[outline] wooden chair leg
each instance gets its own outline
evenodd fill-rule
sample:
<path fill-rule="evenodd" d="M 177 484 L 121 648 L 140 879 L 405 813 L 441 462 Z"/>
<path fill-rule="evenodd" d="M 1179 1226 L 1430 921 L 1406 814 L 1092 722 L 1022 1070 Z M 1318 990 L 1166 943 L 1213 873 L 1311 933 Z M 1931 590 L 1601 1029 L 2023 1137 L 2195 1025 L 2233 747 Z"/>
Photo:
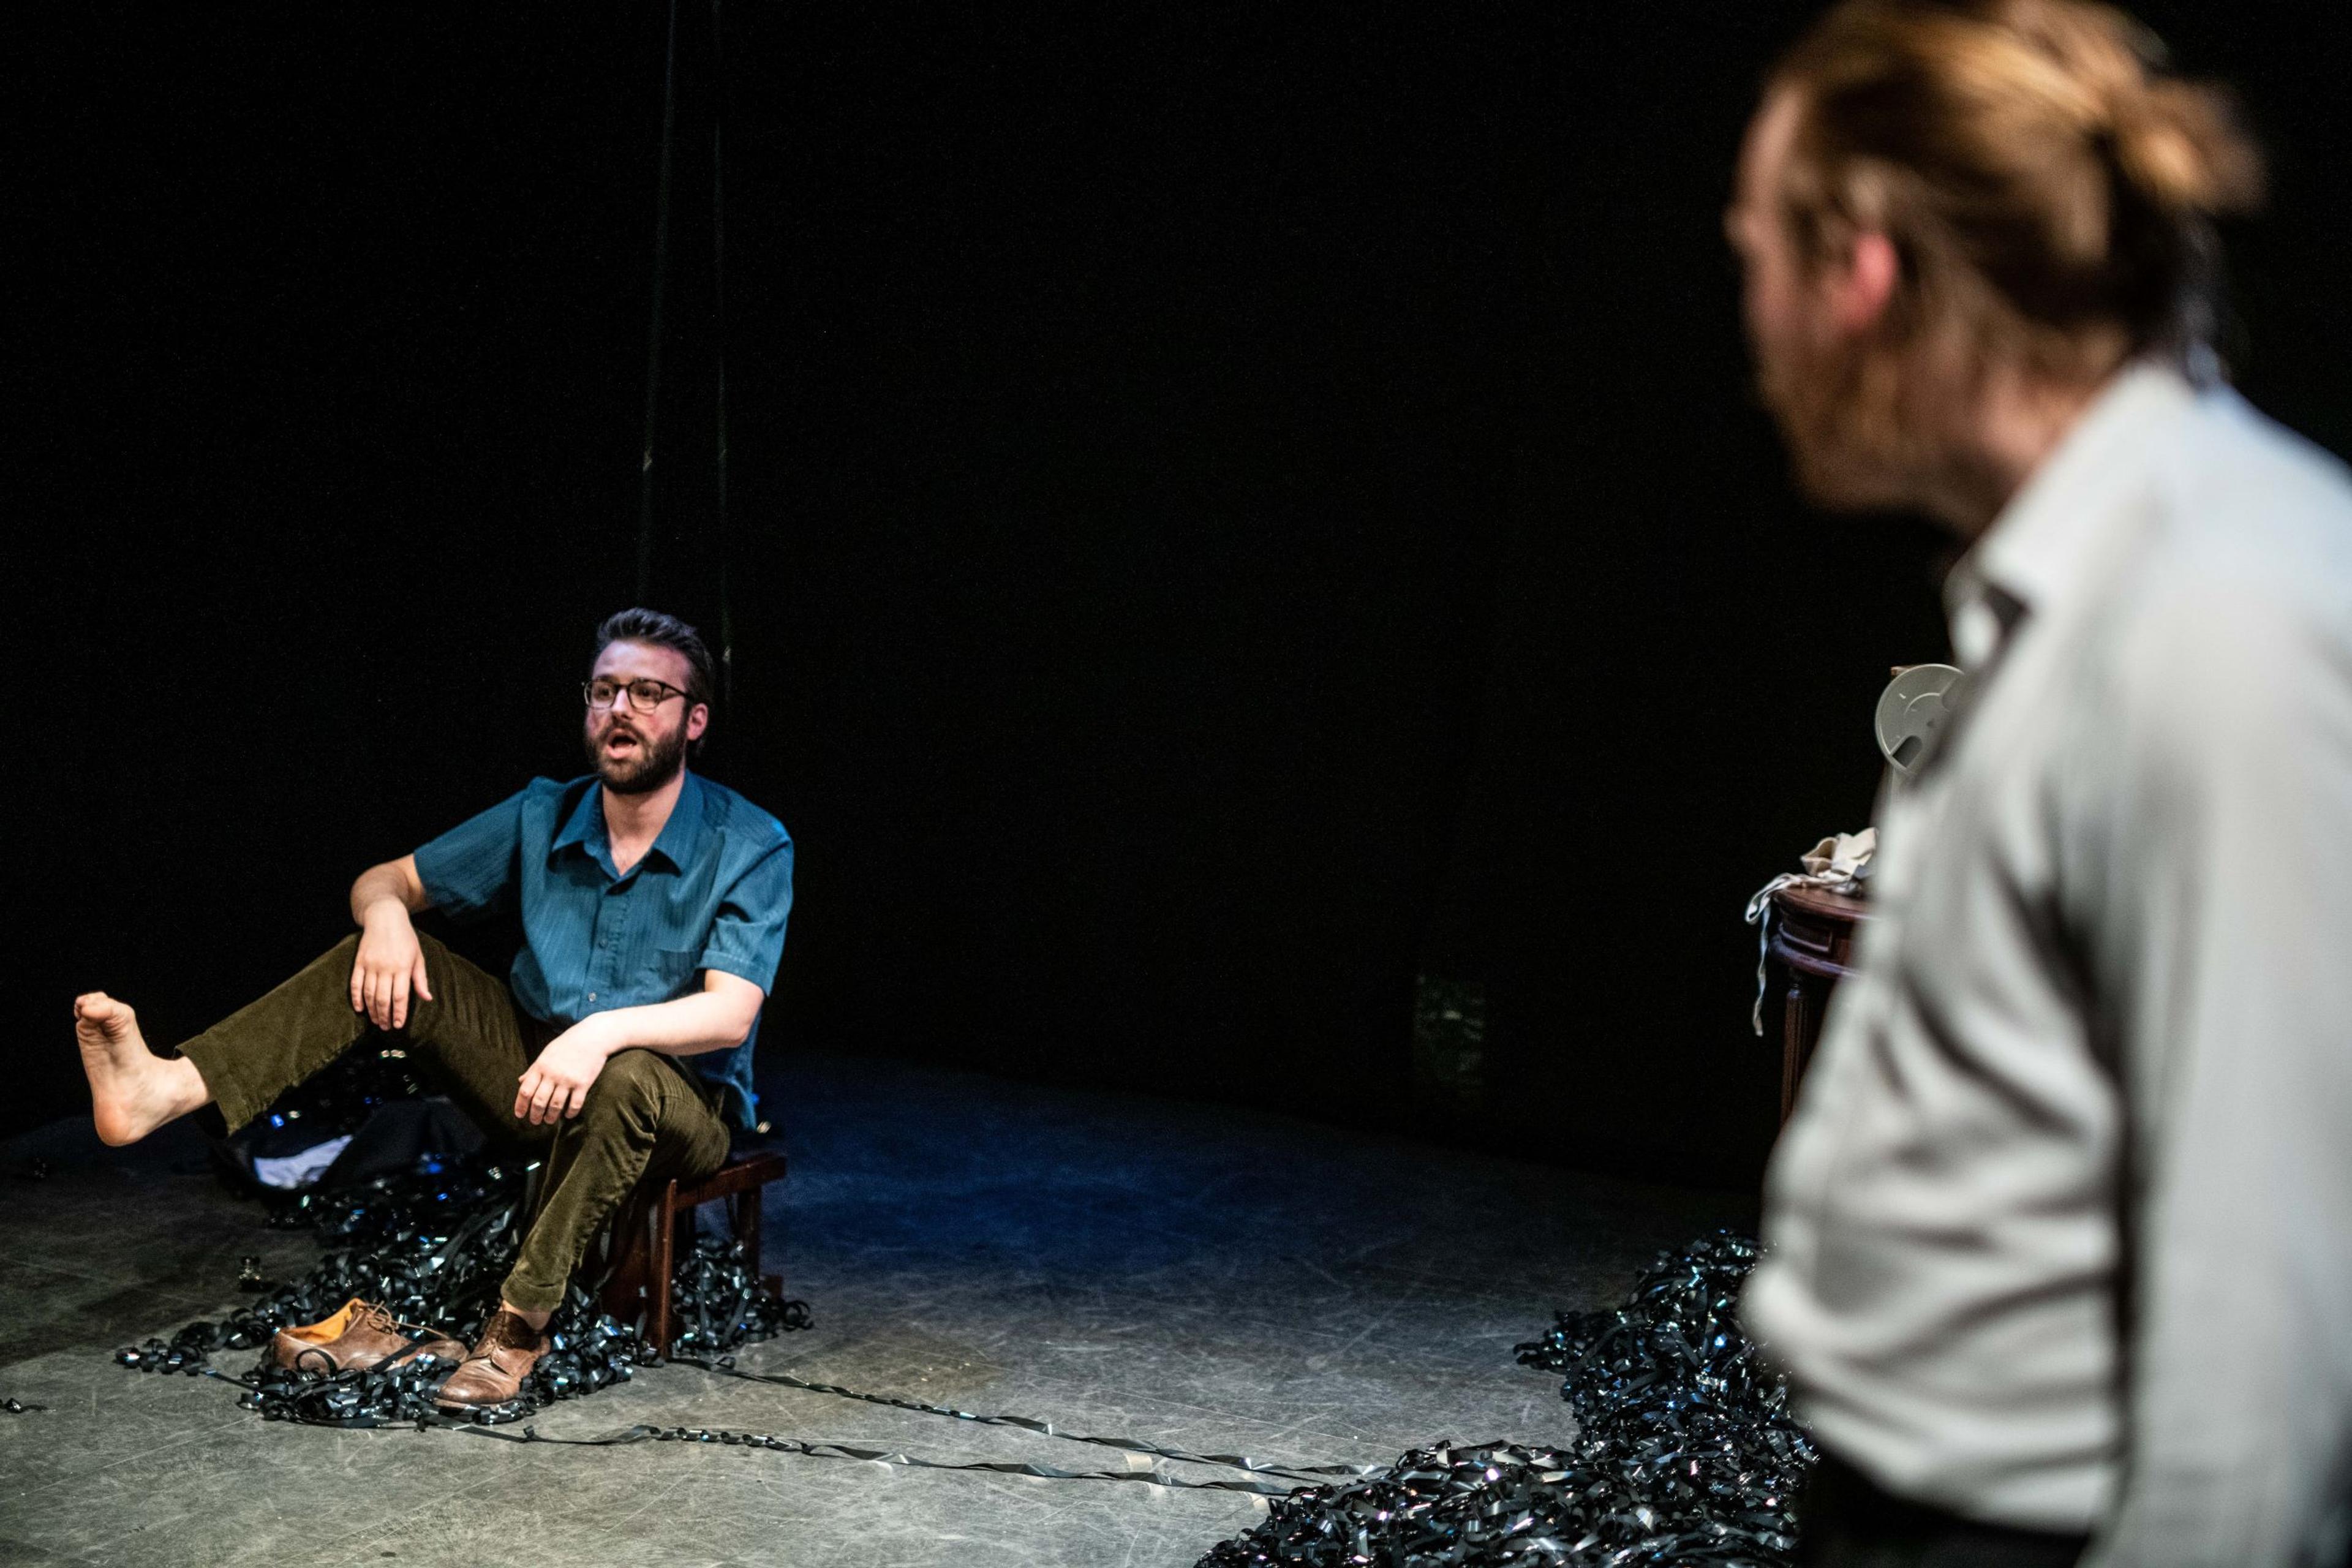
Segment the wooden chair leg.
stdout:
<path fill-rule="evenodd" d="M 601 1296 L 604 1310 L 624 1324 L 638 1324 L 646 1301 L 650 1231 L 646 1214 L 633 1203 L 623 1207 L 614 1216 L 609 1240 L 611 1269 Z"/>
<path fill-rule="evenodd" d="M 650 1237 L 648 1336 L 658 1360 L 666 1361 L 672 1338 L 672 1288 L 673 1284 L 677 1182 L 668 1182 L 652 1206 L 652 1232 Z"/>
<path fill-rule="evenodd" d="M 762 1205 L 762 1188 L 754 1185 L 737 1194 L 733 1201 L 734 1237 L 742 1248 L 746 1272 L 756 1279 L 760 1275 Z"/>
<path fill-rule="evenodd" d="M 1784 998 L 1783 1043 L 1780 1125 L 1785 1127 L 1792 1113 L 1800 1079 L 1809 1053 L 1808 1035 L 1813 1026 L 1809 997 L 1801 976 L 1792 971 L 1790 974 Z"/>

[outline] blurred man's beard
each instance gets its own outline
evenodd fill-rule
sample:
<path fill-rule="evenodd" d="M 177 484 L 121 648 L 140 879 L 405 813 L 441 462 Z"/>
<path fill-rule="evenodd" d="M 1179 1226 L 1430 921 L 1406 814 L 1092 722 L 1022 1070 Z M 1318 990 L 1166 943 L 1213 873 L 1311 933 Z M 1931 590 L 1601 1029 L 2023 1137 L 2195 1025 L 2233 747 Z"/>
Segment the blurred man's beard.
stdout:
<path fill-rule="evenodd" d="M 604 754 L 602 735 L 584 738 L 589 759 L 604 788 L 615 795 L 631 795 L 648 794 L 662 787 L 679 773 L 685 761 L 688 741 L 683 726 L 660 743 L 650 742 L 642 731 L 631 730 L 638 741 L 637 755 L 627 759 L 610 759 Z"/>
<path fill-rule="evenodd" d="M 1843 340 L 1814 342 L 1783 340 L 1774 342 L 1754 342 L 1759 395 L 1783 433 L 1799 488 L 1815 503 L 1835 509 L 1865 509 L 1906 504 L 1917 477 L 1908 473 L 1916 457 L 1899 419 L 1900 368 L 1887 352 Z"/>

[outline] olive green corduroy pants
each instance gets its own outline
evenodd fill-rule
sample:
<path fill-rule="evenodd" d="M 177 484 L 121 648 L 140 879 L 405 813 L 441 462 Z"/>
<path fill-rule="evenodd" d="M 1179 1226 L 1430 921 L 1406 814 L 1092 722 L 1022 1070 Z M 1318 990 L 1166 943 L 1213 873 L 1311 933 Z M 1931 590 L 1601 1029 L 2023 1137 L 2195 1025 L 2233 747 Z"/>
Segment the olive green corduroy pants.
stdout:
<path fill-rule="evenodd" d="M 519 1011 L 506 985 L 432 938 L 418 934 L 434 1000 L 412 996 L 404 1033 L 410 1047 L 440 1070 L 453 1094 L 487 1132 L 543 1151 L 544 1170 L 518 1259 L 502 1289 L 507 1303 L 529 1312 L 556 1308 L 594 1234 L 643 1182 L 706 1176 L 725 1162 L 730 1140 L 709 1095 L 691 1070 L 665 1054 L 635 1048 L 617 1052 L 605 1062 L 577 1116 L 547 1127 L 517 1119 L 512 1110 L 520 1078 L 553 1033 L 551 1026 Z M 360 941 L 355 933 L 257 1001 L 181 1046 L 182 1054 L 194 1064 L 232 1131 L 263 1111 L 279 1094 L 325 1067 L 372 1026 L 350 1004 L 350 979 Z"/>

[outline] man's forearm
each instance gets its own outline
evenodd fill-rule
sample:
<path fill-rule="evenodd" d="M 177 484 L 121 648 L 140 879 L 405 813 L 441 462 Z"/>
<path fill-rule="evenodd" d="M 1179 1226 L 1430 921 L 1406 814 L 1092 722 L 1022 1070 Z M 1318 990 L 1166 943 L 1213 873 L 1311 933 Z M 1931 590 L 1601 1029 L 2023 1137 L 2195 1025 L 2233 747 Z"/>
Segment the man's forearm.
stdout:
<path fill-rule="evenodd" d="M 409 858 L 373 866 L 357 877 L 351 890 L 350 904 L 354 923 L 365 926 L 371 910 L 384 903 L 395 904 L 404 915 L 424 908 L 423 890 Z"/>
<path fill-rule="evenodd" d="M 714 968 L 706 972 L 704 991 L 659 1004 L 616 1008 L 583 1018 L 546 1045 L 519 1081 L 514 1115 L 542 1123 L 579 1114 L 605 1062 L 621 1050 L 640 1047 L 680 1058 L 738 1047 L 750 1037 L 765 995 L 761 986 Z"/>
<path fill-rule="evenodd" d="M 595 1014 L 574 1027 L 585 1033 L 608 1055 L 623 1049 L 641 1047 L 680 1058 L 733 1048 L 749 1037 L 751 1021 L 736 999 L 707 990 L 663 1003 L 619 1008 Z"/>

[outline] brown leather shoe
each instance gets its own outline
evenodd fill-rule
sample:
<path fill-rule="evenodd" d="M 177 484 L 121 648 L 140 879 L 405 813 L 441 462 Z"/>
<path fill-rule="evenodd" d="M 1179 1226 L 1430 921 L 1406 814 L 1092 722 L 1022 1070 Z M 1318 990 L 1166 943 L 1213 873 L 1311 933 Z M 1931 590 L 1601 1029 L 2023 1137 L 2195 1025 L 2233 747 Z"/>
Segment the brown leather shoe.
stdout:
<path fill-rule="evenodd" d="M 437 1407 L 458 1411 L 502 1404 L 517 1397 L 522 1383 L 549 1345 L 545 1335 L 532 1331 L 520 1316 L 501 1307 L 485 1322 L 480 1340 L 436 1394 Z"/>
<path fill-rule="evenodd" d="M 365 1303 L 354 1297 L 328 1318 L 313 1324 L 282 1327 L 272 1338 L 268 1359 L 278 1367 L 291 1369 L 303 1364 L 302 1358 L 306 1352 L 316 1352 L 341 1336 L 349 1326 L 352 1318 Z M 310 1363 L 324 1371 L 314 1355 Z"/>
<path fill-rule="evenodd" d="M 270 1358 L 278 1366 L 326 1374 L 373 1368 L 396 1355 L 432 1355 L 456 1362 L 467 1353 L 462 1343 L 423 1329 L 400 1324 L 384 1307 L 353 1298 L 333 1315 L 319 1323 L 284 1329 L 272 1337 Z"/>

